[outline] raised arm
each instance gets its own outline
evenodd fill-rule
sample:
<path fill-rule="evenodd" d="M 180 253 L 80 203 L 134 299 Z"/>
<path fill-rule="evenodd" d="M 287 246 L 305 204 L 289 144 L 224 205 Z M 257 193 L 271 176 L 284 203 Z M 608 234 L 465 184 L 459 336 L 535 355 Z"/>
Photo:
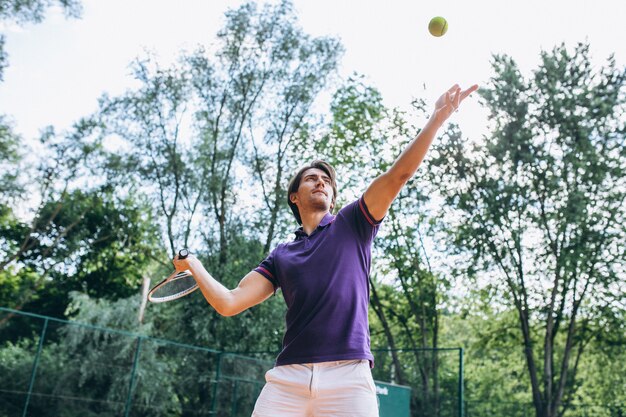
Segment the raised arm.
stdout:
<path fill-rule="evenodd" d="M 465 98 L 478 89 L 476 84 L 463 91 L 455 84 L 437 100 L 434 111 L 427 123 L 414 140 L 407 146 L 387 172 L 383 173 L 373 181 L 364 193 L 364 199 L 370 213 L 376 220 L 381 220 L 386 214 L 393 201 L 406 183 L 414 174 L 424 158 L 438 130 Z"/>
<path fill-rule="evenodd" d="M 210 275 L 198 259 L 190 255 L 185 259 L 181 260 L 177 257 L 173 260 L 176 270 L 182 271 L 187 269 L 190 270 L 206 300 L 220 315 L 227 316 L 232 316 L 240 313 L 251 307 L 264 301 L 271 296 L 274 292 L 273 284 L 262 275 L 254 271 L 249 272 L 239 283 L 235 289 L 231 290 L 228 289 Z"/>

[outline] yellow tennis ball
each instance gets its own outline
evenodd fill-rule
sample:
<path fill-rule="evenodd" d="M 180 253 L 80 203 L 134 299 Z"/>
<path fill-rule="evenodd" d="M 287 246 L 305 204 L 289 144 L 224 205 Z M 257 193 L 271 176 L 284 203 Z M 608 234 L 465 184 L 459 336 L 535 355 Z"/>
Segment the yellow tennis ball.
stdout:
<path fill-rule="evenodd" d="M 431 34 L 436 37 L 441 37 L 446 33 L 448 28 L 448 24 L 445 18 L 438 16 L 432 18 L 429 23 L 428 29 Z"/>

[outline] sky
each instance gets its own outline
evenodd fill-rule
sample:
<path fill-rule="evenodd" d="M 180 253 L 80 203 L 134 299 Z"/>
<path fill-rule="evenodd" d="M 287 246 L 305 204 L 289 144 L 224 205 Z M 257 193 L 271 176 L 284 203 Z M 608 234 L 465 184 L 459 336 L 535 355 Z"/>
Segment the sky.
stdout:
<path fill-rule="evenodd" d="M 476 83 L 485 85 L 492 74 L 490 63 L 493 53 L 511 55 L 526 76 L 538 65 L 540 50 L 549 50 L 563 42 L 572 49 L 578 42 L 589 42 L 595 62 L 601 66 L 612 53 L 620 65 L 626 64 L 626 0 L 532 0 L 516 1 L 494 0 L 443 0 L 426 2 L 418 0 L 294 0 L 301 27 L 313 36 L 337 36 L 347 49 L 341 63 L 341 76 L 347 76 L 355 72 L 365 75 L 368 83 L 380 90 L 387 105 L 407 108 L 413 97 L 422 97 L 432 104 L 441 93 L 456 82 L 463 87 Z M 52 124 L 57 130 L 69 129 L 74 121 L 96 110 L 98 97 L 105 93 L 117 95 L 134 85 L 128 65 L 147 51 L 155 52 L 163 65 L 176 60 L 182 50 L 193 50 L 198 44 L 211 45 L 224 20 L 224 11 L 244 3 L 238 0 L 83 0 L 83 16 L 79 19 L 67 19 L 57 10 L 50 10 L 44 23 L 19 26 L 0 22 L 0 32 L 5 33 L 9 64 L 0 87 L 0 113 L 9 116 L 17 133 L 26 141 L 36 138 L 40 129 Z M 467 100 L 461 111 L 453 116 L 468 136 L 481 136 L 488 122 L 486 113 L 474 97 Z M 439 38 L 432 37 L 426 29 L 432 16 L 444 16 L 449 22 L 448 34 Z"/>

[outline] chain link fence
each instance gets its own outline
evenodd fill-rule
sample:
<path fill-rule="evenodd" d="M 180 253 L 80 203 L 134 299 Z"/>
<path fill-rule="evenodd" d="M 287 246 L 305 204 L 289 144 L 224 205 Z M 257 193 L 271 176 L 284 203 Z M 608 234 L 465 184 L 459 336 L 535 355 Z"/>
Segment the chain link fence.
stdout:
<path fill-rule="evenodd" d="M 163 416 L 198 417 L 249 417 L 255 402 L 265 382 L 264 373 L 273 366 L 276 352 L 246 353 L 230 353 L 117 330 L 0 308 L 0 417 L 100 417 L 109 416 L 140 417 Z M 410 350 L 374 350 L 376 366 L 373 370 L 381 406 L 381 417 L 463 417 L 462 349 Z"/>

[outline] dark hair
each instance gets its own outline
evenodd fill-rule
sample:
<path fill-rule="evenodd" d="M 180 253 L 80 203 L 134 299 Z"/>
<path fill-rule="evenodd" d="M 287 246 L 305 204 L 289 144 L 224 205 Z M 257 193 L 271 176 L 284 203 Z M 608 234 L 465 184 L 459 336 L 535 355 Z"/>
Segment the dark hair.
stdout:
<path fill-rule="evenodd" d="M 301 180 L 304 173 L 306 171 L 313 168 L 319 169 L 325 172 L 330 177 L 333 193 L 331 207 L 335 207 L 337 192 L 336 177 L 336 173 L 333 167 L 327 162 L 320 160 L 316 160 L 301 168 L 293 178 L 289 182 L 287 193 L 287 201 L 299 225 L 303 223 L 297 205 L 291 201 L 290 196 L 298 191 Z"/>

